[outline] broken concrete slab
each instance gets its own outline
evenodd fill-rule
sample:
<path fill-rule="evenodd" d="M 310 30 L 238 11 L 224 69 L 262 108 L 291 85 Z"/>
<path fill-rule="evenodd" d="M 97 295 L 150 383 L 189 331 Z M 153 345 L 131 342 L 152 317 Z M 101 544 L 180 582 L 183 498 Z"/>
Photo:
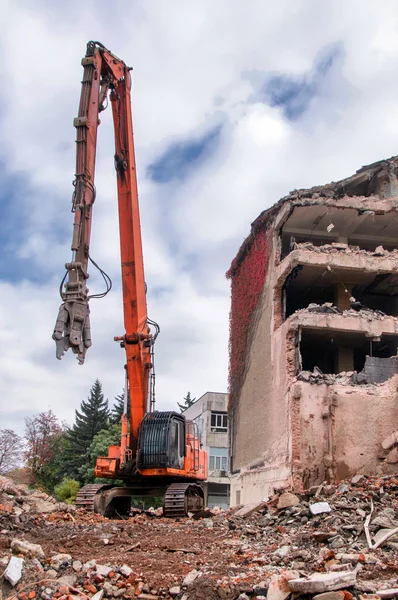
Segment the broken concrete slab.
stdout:
<path fill-rule="evenodd" d="M 197 578 L 201 576 L 202 572 L 195 569 L 193 569 L 187 574 L 183 581 L 183 586 L 188 586 L 192 584 Z"/>
<path fill-rule="evenodd" d="M 115 595 L 119 590 L 120 589 L 116 586 L 107 581 L 105 581 L 103 585 L 103 589 L 106 596 L 110 596 L 111 597 Z"/>
<path fill-rule="evenodd" d="M 119 570 L 121 574 L 125 576 L 125 577 L 129 577 L 133 571 L 130 567 L 126 565 L 122 565 Z"/>
<path fill-rule="evenodd" d="M 291 591 L 287 582 L 291 579 L 295 579 L 299 575 L 298 571 L 287 571 L 282 574 L 278 575 L 273 575 L 270 581 L 267 592 L 267 600 L 284 600 L 290 595 Z"/>
<path fill-rule="evenodd" d="M 72 562 L 72 567 L 75 572 L 79 572 L 81 571 L 83 566 L 81 562 L 82 561 L 76 560 Z"/>
<path fill-rule="evenodd" d="M 386 438 L 383 441 L 381 445 L 383 449 L 383 450 L 387 450 L 391 448 L 396 444 L 398 444 L 398 431 L 395 431 Z"/>
<path fill-rule="evenodd" d="M 327 513 L 331 512 L 331 508 L 328 502 L 316 502 L 318 503 L 311 504 L 309 507 L 311 514 L 315 516 L 320 514 Z"/>
<path fill-rule="evenodd" d="M 343 553 L 335 555 L 336 560 L 340 560 L 343 564 L 357 564 L 361 559 L 361 557 L 365 555 L 363 555 L 351 553 Z"/>
<path fill-rule="evenodd" d="M 77 576 L 73 574 L 68 574 L 70 575 L 64 575 L 58 578 L 58 582 L 59 582 L 65 585 L 71 586 L 74 587 L 77 581 Z"/>
<path fill-rule="evenodd" d="M 372 525 L 376 525 L 380 527 L 388 529 L 392 529 L 398 527 L 398 521 L 395 517 L 395 511 L 392 507 L 388 507 L 383 510 L 371 521 Z"/>
<path fill-rule="evenodd" d="M 388 589 L 379 590 L 375 593 L 382 599 L 387 599 L 394 598 L 398 597 L 398 588 L 392 588 Z"/>
<path fill-rule="evenodd" d="M 18 557 L 12 556 L 4 573 L 4 577 L 13 587 L 19 582 L 21 578 L 24 565 L 24 559 Z"/>
<path fill-rule="evenodd" d="M 58 573 L 55 569 L 48 569 L 46 572 L 46 576 L 50 579 L 55 579 L 57 578 L 59 574 Z"/>
<path fill-rule="evenodd" d="M 356 475 L 352 477 L 351 482 L 352 485 L 356 485 L 364 481 L 364 476 L 361 474 L 356 474 Z"/>
<path fill-rule="evenodd" d="M 55 504 L 51 502 L 45 500 L 41 500 L 39 499 L 34 502 L 33 506 L 36 513 L 42 514 L 46 514 L 58 511 L 59 507 Z"/>
<path fill-rule="evenodd" d="M 15 538 L 11 542 L 11 549 L 14 553 L 19 554 L 23 554 L 31 558 L 35 557 L 38 558 L 45 558 L 45 555 L 41 545 L 31 543 L 25 540 L 22 540 Z"/>
<path fill-rule="evenodd" d="M 331 531 L 316 531 L 312 533 L 312 536 L 315 541 L 321 543 L 325 542 L 337 534 L 337 530 L 333 530 Z"/>
<path fill-rule="evenodd" d="M 91 560 L 86 562 L 83 566 L 83 572 L 86 572 L 96 567 L 96 563 L 97 564 L 95 559 L 93 559 Z"/>
<path fill-rule="evenodd" d="M 329 541 L 329 547 L 332 549 L 336 549 L 343 548 L 346 544 L 346 543 L 343 537 L 339 535 L 338 535 L 331 539 Z"/>
<path fill-rule="evenodd" d="M 385 463 L 386 462 L 390 464 L 394 464 L 398 463 L 398 447 L 394 447 L 388 454 L 385 459 Z"/>
<path fill-rule="evenodd" d="M 326 592 L 319 594 L 315 595 L 312 600 L 344 600 L 344 592 L 336 591 L 329 591 L 331 592 Z"/>
<path fill-rule="evenodd" d="M 321 573 L 315 573 L 306 578 L 302 578 L 294 579 L 289 581 L 289 587 L 291 591 L 306 594 L 317 594 L 329 591 L 334 591 L 355 585 L 357 575 L 356 571 L 341 571 L 343 572 Z"/>
<path fill-rule="evenodd" d="M 240 517 L 248 517 L 254 513 L 262 510 L 266 507 L 266 503 L 263 501 L 259 502 L 257 502 L 244 505 L 244 506 L 237 511 L 235 512 L 235 516 Z"/>
<path fill-rule="evenodd" d="M 347 493 L 349 490 L 349 486 L 347 484 L 343 483 L 338 486 L 337 491 L 340 493 Z"/>
<path fill-rule="evenodd" d="M 375 594 L 378 588 L 377 582 L 372 580 L 361 580 L 356 583 L 355 589 L 363 593 Z"/>
<path fill-rule="evenodd" d="M 96 566 L 96 570 L 97 574 L 104 576 L 102 577 L 107 577 L 113 570 L 114 572 L 114 568 L 106 565 L 97 564 Z"/>
<path fill-rule="evenodd" d="M 292 547 L 288 545 L 283 545 L 285 546 L 282 546 L 275 551 L 274 550 L 273 555 L 278 556 L 281 558 L 284 558 L 291 552 L 292 548 Z"/>
<path fill-rule="evenodd" d="M 53 569 L 57 570 L 62 566 L 66 565 L 71 564 L 72 560 L 72 556 L 68 554 L 60 553 L 55 555 L 50 559 L 50 563 Z"/>
<path fill-rule="evenodd" d="M 280 495 L 278 502 L 277 507 L 280 510 L 296 506 L 300 503 L 300 499 L 294 494 L 289 492 L 285 492 Z"/>

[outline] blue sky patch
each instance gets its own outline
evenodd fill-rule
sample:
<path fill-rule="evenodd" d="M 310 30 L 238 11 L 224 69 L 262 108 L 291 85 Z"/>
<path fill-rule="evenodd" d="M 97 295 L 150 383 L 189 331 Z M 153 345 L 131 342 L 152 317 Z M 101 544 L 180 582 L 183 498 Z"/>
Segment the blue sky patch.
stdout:
<path fill-rule="evenodd" d="M 274 107 L 280 107 L 288 120 L 293 121 L 297 119 L 308 109 L 313 98 L 317 96 L 321 91 L 329 74 L 332 69 L 343 55 L 343 48 L 341 44 L 333 44 L 324 48 L 315 59 L 311 70 L 300 76 L 292 76 L 280 74 L 276 74 L 268 77 L 262 87 L 259 93 L 261 100 Z"/>
<path fill-rule="evenodd" d="M 34 282 L 44 282 L 52 276 L 48 267 L 45 255 L 40 263 L 33 257 L 22 258 L 20 254 L 21 248 L 27 241 L 32 234 L 31 215 L 28 208 L 27 198 L 30 203 L 31 210 L 37 214 L 41 206 L 45 205 L 43 196 L 47 191 L 34 189 L 30 183 L 26 174 L 19 172 L 11 174 L 0 160 L 0 179 L 2 183 L 0 190 L 0 208 L 1 212 L 0 231 L 0 279 L 14 283 L 27 279 Z M 46 233 L 48 237 L 54 240 L 54 246 L 66 237 L 66 228 L 62 225 L 52 224 L 50 233 Z M 59 270 L 62 272 L 62 262 Z M 48 194 L 52 193 L 50 187 Z"/>
<path fill-rule="evenodd" d="M 147 174 L 151 179 L 157 183 L 166 183 L 174 179 L 184 179 L 192 168 L 196 166 L 216 148 L 221 132 L 221 125 L 217 125 L 212 129 L 201 137 L 171 143 L 166 149 L 157 159 L 148 166 Z"/>

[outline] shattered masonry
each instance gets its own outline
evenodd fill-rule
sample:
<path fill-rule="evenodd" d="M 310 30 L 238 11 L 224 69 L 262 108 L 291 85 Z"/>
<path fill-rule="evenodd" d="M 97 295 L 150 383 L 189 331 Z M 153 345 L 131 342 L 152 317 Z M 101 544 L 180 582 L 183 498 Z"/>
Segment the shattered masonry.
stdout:
<path fill-rule="evenodd" d="M 259 215 L 227 274 L 231 281 L 230 346 L 230 403 L 231 505 L 256 501 L 272 494 L 273 490 L 292 485 L 297 492 L 325 481 L 334 482 L 357 472 L 369 474 L 392 473 L 398 464 L 398 357 L 398 156 L 364 167 L 351 177 L 336 183 L 293 192 Z M 386 439 L 394 439 L 386 449 Z"/>
<path fill-rule="evenodd" d="M 398 480 L 395 476 L 371 477 L 357 475 L 339 485 L 322 485 L 297 495 L 287 492 L 277 494 L 268 501 L 222 510 L 207 511 L 205 518 L 166 519 L 162 515 L 162 509 L 135 510 L 129 519 L 109 519 L 74 506 L 56 502 L 45 494 L 0 476 L 0 597 L 10 600 L 101 600 L 116 598 L 127 600 L 285 600 L 292 598 L 323 600 L 386 600 L 397 597 L 398 546 L 397 537 L 398 521 L 396 515 Z"/>

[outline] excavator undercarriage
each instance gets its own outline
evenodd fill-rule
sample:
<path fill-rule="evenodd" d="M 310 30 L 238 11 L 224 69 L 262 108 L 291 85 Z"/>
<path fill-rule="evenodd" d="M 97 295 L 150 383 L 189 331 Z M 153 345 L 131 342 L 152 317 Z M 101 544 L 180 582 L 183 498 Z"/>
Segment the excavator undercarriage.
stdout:
<path fill-rule="evenodd" d="M 122 517 L 129 514 L 133 498 L 146 496 L 157 497 L 163 497 L 163 516 L 168 517 L 184 517 L 202 511 L 204 507 L 204 495 L 202 487 L 198 484 L 186 482 L 171 483 L 167 485 L 151 481 L 148 486 L 142 481 L 135 482 L 130 486 L 117 487 L 106 484 L 90 484 L 83 487 L 79 492 L 76 499 L 77 506 L 108 517 Z"/>

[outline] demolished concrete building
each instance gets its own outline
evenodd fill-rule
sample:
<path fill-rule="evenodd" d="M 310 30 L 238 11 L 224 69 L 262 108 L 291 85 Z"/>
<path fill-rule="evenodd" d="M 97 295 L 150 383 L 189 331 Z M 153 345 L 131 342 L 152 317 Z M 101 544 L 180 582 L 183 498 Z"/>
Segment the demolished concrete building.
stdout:
<path fill-rule="evenodd" d="M 230 434 L 231 504 L 248 503 L 269 496 L 274 490 L 289 486 L 298 491 L 326 481 L 336 481 L 358 472 L 369 474 L 395 472 L 398 466 L 398 187 L 398 156 L 362 168 L 353 176 L 336 183 L 293 192 L 259 215 L 226 275 L 231 279 L 230 348 Z"/>

